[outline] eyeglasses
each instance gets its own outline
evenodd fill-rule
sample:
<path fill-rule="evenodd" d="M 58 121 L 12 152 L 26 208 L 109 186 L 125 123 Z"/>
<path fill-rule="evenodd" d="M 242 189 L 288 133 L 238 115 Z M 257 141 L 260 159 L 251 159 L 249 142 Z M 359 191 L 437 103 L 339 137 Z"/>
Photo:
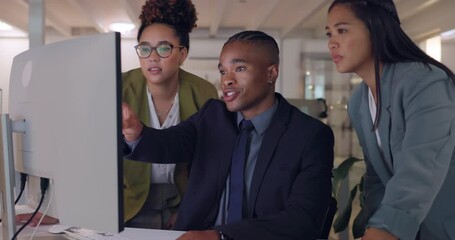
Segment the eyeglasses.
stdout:
<path fill-rule="evenodd" d="M 172 44 L 168 43 L 162 43 L 155 47 L 145 44 L 140 44 L 133 47 L 137 50 L 136 51 L 137 55 L 141 58 L 148 58 L 154 50 L 155 50 L 158 56 L 162 58 L 166 58 L 170 56 L 173 48 L 178 48 L 181 49 L 185 47 L 183 46 L 176 46 L 174 47 Z"/>

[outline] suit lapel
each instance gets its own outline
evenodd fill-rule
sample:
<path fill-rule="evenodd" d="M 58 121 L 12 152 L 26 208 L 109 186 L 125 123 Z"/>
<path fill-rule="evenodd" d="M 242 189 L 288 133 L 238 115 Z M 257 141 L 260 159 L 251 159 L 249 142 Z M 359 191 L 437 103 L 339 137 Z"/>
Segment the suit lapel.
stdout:
<path fill-rule="evenodd" d="M 382 96 L 381 105 L 381 115 L 380 122 L 378 130 L 382 145 L 383 154 L 383 158 L 386 166 L 390 175 L 393 174 L 393 165 L 390 148 L 390 140 L 389 142 L 390 137 L 391 117 L 390 109 L 391 107 L 390 94 L 392 90 L 391 87 L 392 77 L 391 70 L 387 64 L 384 69 L 382 78 L 381 79 L 381 92 Z"/>
<path fill-rule="evenodd" d="M 141 72 L 141 75 L 136 77 L 138 77 L 137 81 L 134 82 L 131 87 L 132 87 L 134 91 L 134 95 L 131 96 L 129 100 L 129 104 L 133 109 L 133 110 L 137 115 L 138 117 L 145 125 L 150 126 L 150 109 L 148 104 L 147 87 L 147 81 Z"/>
<path fill-rule="evenodd" d="M 383 160 L 382 154 L 379 150 L 378 144 L 376 136 L 375 131 L 372 131 L 373 127 L 373 123 L 370 112 L 369 108 L 368 99 L 368 88 L 366 85 L 362 85 L 361 96 L 361 102 L 358 114 L 360 118 L 361 128 L 361 132 L 357 134 L 363 134 L 363 138 L 365 142 L 365 145 L 363 150 L 368 157 L 375 170 L 379 176 L 382 182 L 386 183 L 390 177 L 387 165 Z"/>
<path fill-rule="evenodd" d="M 190 117 L 192 115 L 199 110 L 195 103 L 198 102 L 194 99 L 195 97 L 188 82 L 184 80 L 184 76 L 185 74 L 183 70 L 180 70 L 179 75 L 179 97 L 180 115 L 180 119 L 186 119 Z"/>
<path fill-rule="evenodd" d="M 261 187 L 264 176 L 269 166 L 269 164 L 273 157 L 276 148 L 279 142 L 282 135 L 286 129 L 286 124 L 289 120 L 291 111 L 289 103 L 287 103 L 285 99 L 278 95 L 278 98 L 280 102 L 277 110 L 269 126 L 266 131 L 265 135 L 260 148 L 258 157 L 254 171 L 253 176 L 251 183 L 250 195 L 248 205 L 248 217 L 251 218 L 253 214 L 253 210 L 255 206 L 258 193 Z"/>
<path fill-rule="evenodd" d="M 231 120 L 232 125 L 227 126 L 223 126 L 223 132 L 222 147 L 215 149 L 218 161 L 218 166 L 217 187 L 218 185 L 217 192 L 217 200 L 221 199 L 222 194 L 225 189 L 227 185 L 226 184 L 227 178 L 230 172 L 233 150 L 235 146 L 238 133 L 238 130 L 236 117 L 236 113 L 228 113 Z"/>

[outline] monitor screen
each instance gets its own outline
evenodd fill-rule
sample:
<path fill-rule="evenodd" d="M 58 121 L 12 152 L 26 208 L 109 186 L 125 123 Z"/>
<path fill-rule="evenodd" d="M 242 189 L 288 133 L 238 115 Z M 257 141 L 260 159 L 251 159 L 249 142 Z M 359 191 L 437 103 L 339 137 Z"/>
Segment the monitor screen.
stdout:
<path fill-rule="evenodd" d="M 34 176 L 50 178 L 54 196 L 52 203 L 56 216 L 62 224 L 116 233 L 123 230 L 123 189 L 121 141 L 121 76 L 120 53 L 120 33 L 111 33 L 82 37 L 33 48 L 18 55 L 14 59 L 11 73 L 9 99 L 9 114 L 12 121 L 25 121 L 25 133 L 13 133 L 13 141 L 15 170 Z"/>

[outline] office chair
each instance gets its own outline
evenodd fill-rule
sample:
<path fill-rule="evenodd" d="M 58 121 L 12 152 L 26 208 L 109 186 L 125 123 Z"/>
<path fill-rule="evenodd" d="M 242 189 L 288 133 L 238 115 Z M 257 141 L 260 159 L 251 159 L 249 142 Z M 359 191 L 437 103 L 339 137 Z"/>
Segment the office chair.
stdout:
<path fill-rule="evenodd" d="M 321 230 L 321 235 L 320 233 L 319 239 L 328 239 L 332 225 L 333 220 L 335 215 L 337 211 L 337 202 L 335 198 L 331 197 L 327 211 L 323 221 L 324 223 Z"/>

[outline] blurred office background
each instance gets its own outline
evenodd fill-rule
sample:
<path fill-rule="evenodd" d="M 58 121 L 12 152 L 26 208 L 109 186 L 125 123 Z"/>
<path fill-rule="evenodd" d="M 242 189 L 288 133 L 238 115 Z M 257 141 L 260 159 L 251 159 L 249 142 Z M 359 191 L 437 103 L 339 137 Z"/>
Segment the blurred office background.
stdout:
<path fill-rule="evenodd" d="M 276 38 L 281 50 L 280 73 L 276 89 L 287 98 L 298 100 L 325 99 L 328 107 L 328 118 L 321 119 L 333 128 L 336 139 L 335 151 L 336 155 L 335 165 L 350 156 L 362 158 L 362 154 L 346 113 L 346 105 L 351 92 L 361 80 L 355 75 L 337 73 L 329 54 L 325 35 L 326 13 L 331 0 L 193 0 L 198 13 L 198 27 L 191 33 L 190 54 L 183 68 L 208 80 L 219 88 L 218 58 L 222 45 L 230 35 L 242 30 L 259 30 L 267 32 Z M 8 94 L 9 78 L 12 61 L 15 55 L 41 43 L 46 44 L 77 37 L 111 31 L 122 31 L 122 71 L 126 71 L 140 66 L 133 47 L 137 43 L 136 36 L 141 8 L 146 0 L 0 0 L 0 81 L 2 112 L 8 112 Z M 403 28 L 422 49 L 455 71 L 455 17 L 453 13 L 455 6 L 455 0 L 395 0 Z M 364 166 L 359 162 L 353 169 L 350 176 L 351 185 L 357 181 L 364 170 Z M 331 234 L 331 239 L 352 239 L 347 232 L 342 234 Z M 29 39 L 39 42 L 32 43 Z M 304 105 L 299 108 L 306 109 Z"/>

